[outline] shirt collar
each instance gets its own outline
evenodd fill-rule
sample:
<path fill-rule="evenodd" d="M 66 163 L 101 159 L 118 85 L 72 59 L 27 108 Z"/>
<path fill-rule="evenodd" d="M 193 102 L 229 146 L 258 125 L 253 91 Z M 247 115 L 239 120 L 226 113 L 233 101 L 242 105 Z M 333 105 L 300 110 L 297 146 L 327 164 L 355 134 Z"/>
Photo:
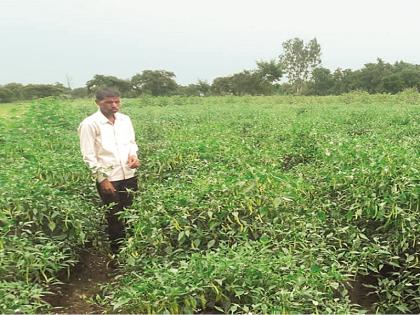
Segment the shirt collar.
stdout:
<path fill-rule="evenodd" d="M 104 124 L 109 123 L 110 123 L 107 117 L 105 116 L 104 115 L 100 110 L 99 108 L 97 112 L 97 113 L 100 123 Z M 120 115 L 118 112 L 114 114 L 115 118 L 115 122 L 117 120 Z"/>

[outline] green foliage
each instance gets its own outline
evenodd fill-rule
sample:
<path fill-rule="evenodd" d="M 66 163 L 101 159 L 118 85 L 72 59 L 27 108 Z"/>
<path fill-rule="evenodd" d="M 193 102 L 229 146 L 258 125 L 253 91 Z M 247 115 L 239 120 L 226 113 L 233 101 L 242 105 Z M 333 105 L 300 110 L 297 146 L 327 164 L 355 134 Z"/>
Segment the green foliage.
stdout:
<path fill-rule="evenodd" d="M 220 95 L 234 95 L 238 96 L 247 95 L 269 95 L 273 93 L 273 86 L 271 80 L 275 80 L 274 79 L 271 74 L 258 71 L 250 71 L 246 70 L 228 77 L 217 78 L 213 81 L 212 88 L 213 94 Z"/>
<path fill-rule="evenodd" d="M 73 109 L 67 108 L 63 103 L 50 98 L 35 102 L 30 105 L 23 117 L 10 117 L 8 121 L 1 121 L 0 127 L 1 131 L 0 168 L 1 175 L 0 184 L 2 188 L 0 195 L 0 285 L 0 312 L 5 313 L 17 312 L 32 313 L 41 309 L 45 310 L 45 303 L 40 299 L 47 293 L 47 286 L 57 281 L 57 273 L 74 265 L 77 257 L 77 249 L 89 241 L 96 241 L 101 230 L 100 226 L 103 215 L 92 201 L 96 195 L 86 168 L 80 160 L 77 135 L 77 118 L 81 119 L 82 115 Z M 1 294 L 1 290 L 8 291 L 7 295 Z"/>
<path fill-rule="evenodd" d="M 43 310 L 48 309 L 48 304 L 41 299 L 45 294 L 45 289 L 36 284 L 31 284 L 21 281 L 6 281 L 0 280 L 0 312 L 5 314 L 12 313 L 26 314 L 31 313 L 35 313 Z"/>
<path fill-rule="evenodd" d="M 419 287 L 420 166 L 418 144 L 420 129 L 420 101 L 418 92 L 413 89 L 393 95 L 380 94 L 372 95 L 365 91 L 356 91 L 338 96 L 318 97 L 234 97 L 145 97 L 123 101 L 122 110 L 132 118 L 141 152 L 142 167 L 139 173 L 140 188 L 132 206 L 123 213 L 129 225 L 128 235 L 119 257 L 122 273 L 95 298 L 111 312 L 142 313 L 345 313 L 354 312 L 415 313 L 420 309 Z M 23 117 L 1 121 L 0 178 L 2 189 L 0 203 L 0 311 L 29 313 L 49 310 L 42 300 L 58 271 L 70 267 L 77 260 L 76 249 L 90 240 L 97 240 L 103 215 L 94 200 L 98 200 L 89 172 L 81 161 L 76 130 L 81 119 L 94 110 L 81 103 L 46 99 L 32 103 Z M 365 305 L 350 284 L 366 276 L 372 301 Z"/>
<path fill-rule="evenodd" d="M 420 66 L 403 62 L 397 62 L 393 64 L 387 63 L 378 58 L 376 63 L 366 63 L 363 68 L 354 71 L 349 69 L 343 70 L 339 68 L 335 71 L 332 78 L 325 73 L 323 77 L 319 77 L 320 73 L 315 71 L 313 73 L 313 93 L 320 95 L 325 91 L 324 85 L 330 85 L 329 94 L 341 94 L 356 90 L 362 90 L 371 94 L 378 93 L 388 93 L 395 94 L 410 88 L 420 91 Z M 322 81 L 326 84 L 319 85 Z M 317 89 L 316 85 L 320 86 Z"/>
<path fill-rule="evenodd" d="M 233 95 L 237 96 L 250 95 L 340 95 L 356 91 L 365 91 L 371 94 L 382 93 L 397 94 L 406 89 L 413 89 L 420 92 L 420 65 L 412 64 L 401 61 L 390 64 L 378 58 L 376 63 L 366 63 L 363 68 L 354 70 L 337 68 L 333 71 L 319 66 L 321 53 L 320 47 L 315 38 L 305 45 L 302 39 L 294 38 L 283 43 L 284 52 L 279 59 L 273 59 L 266 61 L 261 60 L 256 62 L 257 68 L 252 70 L 246 70 L 224 77 L 219 77 L 213 80 L 212 84 L 200 80 L 196 83 L 183 86 L 176 83 L 174 73 L 166 70 L 147 70 L 135 75 L 129 80 L 120 79 L 114 76 L 96 75 L 86 83 L 86 87 L 77 88 L 72 90 L 64 87 L 60 82 L 53 85 L 47 84 L 34 84 L 24 85 L 16 83 L 10 83 L 0 87 L 0 103 L 12 102 L 19 100 L 29 100 L 51 96 L 63 96 L 75 98 L 83 98 L 93 95 L 98 88 L 106 86 L 115 88 L 121 92 L 123 97 L 129 98 L 151 96 L 170 96 L 174 95 L 185 96 Z M 284 74 L 287 74 L 288 82 L 279 83 Z"/>
<path fill-rule="evenodd" d="M 32 100 L 34 99 L 52 96 L 59 96 L 64 95 L 70 92 L 70 89 L 64 87 L 61 83 L 51 84 L 32 84 L 24 85 L 16 83 L 10 83 L 0 87 L 0 103 L 5 103 L 14 101 L 19 100 Z"/>
<path fill-rule="evenodd" d="M 186 96 L 209 96 L 210 94 L 211 85 L 206 82 L 207 81 L 197 80 L 199 81 L 195 84 L 190 84 L 186 86 L 178 86 L 178 89 L 176 94 L 178 94 Z"/>
<path fill-rule="evenodd" d="M 117 89 L 123 96 L 128 96 L 129 93 L 131 89 L 131 85 L 129 81 L 127 80 L 120 79 L 114 76 L 96 75 L 95 75 L 93 79 L 89 80 L 86 84 L 86 87 L 89 94 L 92 95 L 99 89 L 103 87 L 109 87 Z"/>
<path fill-rule="evenodd" d="M 274 93 L 275 89 L 278 85 L 278 82 L 283 74 L 283 70 L 280 64 L 275 60 L 273 59 L 269 61 L 257 61 L 257 69 L 253 70 L 247 70 L 225 77 L 219 77 L 214 80 L 211 86 L 211 91 L 213 95 L 233 95 L 237 96 L 250 95 L 270 95 Z"/>
<path fill-rule="evenodd" d="M 274 83 L 279 81 L 283 75 L 283 70 L 281 64 L 274 59 L 272 59 L 268 61 L 257 61 L 258 73 L 260 73 L 262 77 L 266 80 L 271 83 Z"/>
<path fill-rule="evenodd" d="M 278 313 L 349 312 L 352 308 L 349 300 L 339 295 L 335 296 L 335 291 L 340 288 L 341 275 L 335 271 L 336 266 L 321 266 L 311 263 L 304 254 L 297 255 L 286 247 L 277 247 L 267 238 L 258 242 L 235 243 L 231 246 L 220 245 L 217 249 L 193 254 L 187 259 L 182 259 L 175 264 L 171 262 L 156 263 L 148 261 L 141 273 L 133 272 L 125 277 L 118 288 L 111 289 L 107 298 L 115 311 L 143 313 L 169 313 L 173 314 L 205 312 L 238 313 Z"/>
<path fill-rule="evenodd" d="M 137 96 L 144 94 L 155 96 L 163 96 L 172 95 L 176 91 L 177 87 L 176 81 L 174 79 L 176 75 L 172 72 L 164 70 L 144 70 L 141 74 L 137 74 L 132 77 L 131 82 L 133 88 Z"/>
<path fill-rule="evenodd" d="M 320 65 L 321 61 L 321 48 L 316 39 L 317 38 L 312 39 L 305 45 L 303 40 L 298 38 L 293 38 L 283 43 L 282 46 L 284 51 L 279 57 L 281 67 L 287 75 L 289 83 L 294 87 L 295 94 L 300 95 L 303 93 L 304 86 L 307 83 L 311 76 L 312 71 Z"/>
<path fill-rule="evenodd" d="M 233 91 L 232 81 L 231 77 L 218 77 L 213 80 L 211 88 L 213 94 L 216 95 L 229 95 L 233 94 L 232 89 Z"/>
<path fill-rule="evenodd" d="M 334 94 L 334 84 L 335 86 L 334 76 L 332 75 L 330 70 L 322 67 L 318 67 L 312 71 L 312 81 L 309 88 L 310 89 L 309 94 L 320 95 L 329 95 Z"/>
<path fill-rule="evenodd" d="M 13 95 L 13 96 L 12 100 L 14 101 L 23 99 L 22 90 L 24 86 L 25 85 L 23 85 L 19 83 L 10 83 L 3 86 L 3 87 L 11 91 Z"/>
<path fill-rule="evenodd" d="M 29 84 L 24 86 L 21 91 L 22 94 L 24 99 L 34 99 L 46 97 L 51 96 L 59 96 L 69 91 L 68 90 L 68 89 L 64 87 L 61 83 L 56 83 L 55 85 L 43 84 Z"/>
<path fill-rule="evenodd" d="M 88 89 L 85 87 L 82 87 L 78 88 L 72 89 L 70 95 L 74 98 L 87 98 L 89 94 Z"/>
<path fill-rule="evenodd" d="M 13 92 L 9 89 L 4 87 L 0 87 L 0 103 L 7 103 L 13 101 Z"/>
<path fill-rule="evenodd" d="M 416 143 L 419 131 L 419 105 L 412 90 L 400 95 L 370 95 L 366 92 L 355 92 L 337 97 L 240 97 L 177 99 L 149 99 L 149 106 L 136 110 L 132 106 L 130 114 L 136 124 L 143 155 L 143 169 L 140 175 L 141 189 L 132 208 L 124 213 L 132 229 L 120 257 L 126 268 L 126 273 L 108 287 L 103 300 L 120 312 L 174 313 L 195 312 L 284 312 L 323 313 L 361 311 L 397 312 L 418 310 L 418 264 L 419 188 L 418 181 L 420 168 Z M 361 275 L 368 275 L 374 279 L 372 305 L 363 305 L 348 284 Z M 196 106 L 172 106 L 179 102 Z"/>

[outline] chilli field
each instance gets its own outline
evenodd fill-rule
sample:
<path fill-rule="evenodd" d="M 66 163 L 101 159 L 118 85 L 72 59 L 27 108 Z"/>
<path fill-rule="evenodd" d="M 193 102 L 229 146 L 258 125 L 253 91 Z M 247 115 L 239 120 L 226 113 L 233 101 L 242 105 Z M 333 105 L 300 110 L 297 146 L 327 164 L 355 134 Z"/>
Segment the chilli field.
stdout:
<path fill-rule="evenodd" d="M 122 213 L 129 225 L 129 234 L 118 257 L 120 268 L 93 296 L 87 296 L 86 301 L 109 313 L 340 313 L 358 312 L 411 313 L 420 311 L 420 99 L 419 93 L 407 91 L 396 95 L 371 95 L 355 93 L 331 97 L 149 97 L 123 100 L 121 111 L 132 118 L 140 151 L 139 191 L 131 208 Z M 96 110 L 93 100 L 74 101 L 48 98 L 25 104 L 11 104 L 0 111 L 0 313 L 46 313 L 55 311 L 48 302 L 57 284 L 74 271 L 82 248 L 89 247 L 99 251 L 106 247 L 103 231 L 105 209 L 101 208 L 93 180 L 81 158 L 76 128 L 82 119 Z"/>

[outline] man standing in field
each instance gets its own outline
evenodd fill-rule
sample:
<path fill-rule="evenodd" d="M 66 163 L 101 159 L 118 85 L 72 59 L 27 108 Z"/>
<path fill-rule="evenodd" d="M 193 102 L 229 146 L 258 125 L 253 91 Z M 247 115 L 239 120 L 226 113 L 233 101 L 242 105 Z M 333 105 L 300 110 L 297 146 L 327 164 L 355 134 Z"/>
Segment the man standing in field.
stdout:
<path fill-rule="evenodd" d="M 83 158 L 91 170 L 96 179 L 96 184 L 100 197 L 105 205 L 114 204 L 107 214 L 109 240 L 112 252 L 117 252 L 120 240 L 125 237 L 125 224 L 116 214 L 132 204 L 132 191 L 137 191 L 137 179 L 134 172 L 140 165 L 137 155 L 138 148 L 135 142 L 135 133 L 130 118 L 123 114 L 119 113 L 120 105 L 120 95 L 118 91 L 108 88 L 104 88 L 97 91 L 96 96 L 96 103 L 99 108 L 97 112 L 83 120 L 80 125 L 78 131 L 80 139 L 80 145 Z"/>

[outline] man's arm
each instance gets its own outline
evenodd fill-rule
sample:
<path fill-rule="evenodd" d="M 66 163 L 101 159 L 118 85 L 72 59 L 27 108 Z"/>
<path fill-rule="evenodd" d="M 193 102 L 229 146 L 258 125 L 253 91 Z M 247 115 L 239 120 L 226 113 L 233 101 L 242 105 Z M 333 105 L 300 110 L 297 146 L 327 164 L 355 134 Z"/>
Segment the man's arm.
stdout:
<path fill-rule="evenodd" d="M 80 147 L 82 155 L 84 161 L 88 166 L 92 173 L 97 179 L 99 183 L 103 181 L 106 178 L 102 171 L 101 167 L 99 165 L 96 154 L 95 149 L 95 139 L 96 133 L 93 125 L 85 123 L 81 123 L 78 130 L 80 141 Z"/>
<path fill-rule="evenodd" d="M 78 131 L 80 140 L 80 146 L 83 158 L 85 162 L 89 167 L 99 183 L 101 189 L 104 194 L 114 194 L 116 190 L 110 181 L 108 180 L 103 172 L 103 169 L 99 166 L 95 150 L 95 137 L 96 133 L 93 125 L 86 124 L 82 123 L 79 127 Z"/>

